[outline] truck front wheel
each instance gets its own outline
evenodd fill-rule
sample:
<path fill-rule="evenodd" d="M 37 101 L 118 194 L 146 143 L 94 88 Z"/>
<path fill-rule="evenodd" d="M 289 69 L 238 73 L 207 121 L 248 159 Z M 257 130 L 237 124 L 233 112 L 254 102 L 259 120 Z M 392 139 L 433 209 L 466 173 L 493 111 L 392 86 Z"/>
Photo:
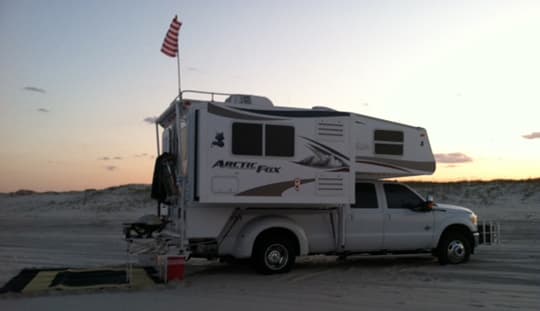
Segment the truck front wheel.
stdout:
<path fill-rule="evenodd" d="M 471 253 L 471 248 L 469 240 L 460 232 L 448 232 L 442 237 L 437 250 L 439 262 L 444 265 L 449 263 L 452 264 L 459 264 L 468 261 Z"/>
<path fill-rule="evenodd" d="M 257 241 L 255 245 L 252 260 L 257 271 L 263 274 L 272 274 L 289 272 L 294 264 L 295 258 L 294 244 L 286 237 L 263 237 Z"/>

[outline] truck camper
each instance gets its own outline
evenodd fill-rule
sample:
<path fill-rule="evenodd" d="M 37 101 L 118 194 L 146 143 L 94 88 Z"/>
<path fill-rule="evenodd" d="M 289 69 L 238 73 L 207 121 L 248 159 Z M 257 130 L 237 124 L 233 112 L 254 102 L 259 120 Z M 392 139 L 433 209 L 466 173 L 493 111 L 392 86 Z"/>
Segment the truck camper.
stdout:
<path fill-rule="evenodd" d="M 387 178 L 433 174 L 435 163 L 426 129 L 323 107 L 307 109 L 274 106 L 269 99 L 259 96 L 190 91 L 183 91 L 155 121 L 159 156 L 156 163 L 152 195 L 168 207 L 167 230 L 176 234 L 180 252 L 190 256 L 212 258 L 251 258 L 255 268 L 264 274 L 288 272 L 294 264 L 296 256 L 316 254 L 334 254 L 427 252 L 432 253 L 443 263 L 459 263 L 467 261 L 478 241 L 477 216 L 468 209 L 450 206 L 437 205 L 403 184 L 383 181 Z M 215 97 L 226 97 L 225 101 L 216 101 Z M 187 95 L 207 99 L 188 99 Z"/>

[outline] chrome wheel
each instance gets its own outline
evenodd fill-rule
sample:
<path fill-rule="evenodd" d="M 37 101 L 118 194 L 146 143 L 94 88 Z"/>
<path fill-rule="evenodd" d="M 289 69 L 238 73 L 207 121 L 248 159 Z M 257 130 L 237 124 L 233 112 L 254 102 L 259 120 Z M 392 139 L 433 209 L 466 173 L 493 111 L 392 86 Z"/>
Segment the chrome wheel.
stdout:
<path fill-rule="evenodd" d="M 281 232 L 276 232 L 268 231 L 257 237 L 253 250 L 252 259 L 254 266 L 259 273 L 266 274 L 273 274 L 289 272 L 293 266 L 295 262 L 297 251 L 293 237 L 287 236 Z"/>
<path fill-rule="evenodd" d="M 269 270 L 278 271 L 284 268 L 287 264 L 289 260 L 289 253 L 287 248 L 281 244 L 275 243 L 268 246 L 265 251 L 264 256 L 264 261 Z"/>
<path fill-rule="evenodd" d="M 459 263 L 463 261 L 466 257 L 466 248 L 462 241 L 460 240 L 453 240 L 448 244 L 447 253 L 448 261 L 451 263 Z"/>
<path fill-rule="evenodd" d="M 450 231 L 443 234 L 439 243 L 436 254 L 439 259 L 440 264 L 444 265 L 447 264 L 460 264 L 468 261 L 471 253 L 472 252 L 472 248 L 466 233 Z"/>

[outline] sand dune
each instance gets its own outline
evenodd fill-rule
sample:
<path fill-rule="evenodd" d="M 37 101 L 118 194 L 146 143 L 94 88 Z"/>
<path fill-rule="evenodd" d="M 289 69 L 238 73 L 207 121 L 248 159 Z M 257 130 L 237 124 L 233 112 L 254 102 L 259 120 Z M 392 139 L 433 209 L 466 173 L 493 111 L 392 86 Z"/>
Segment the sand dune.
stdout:
<path fill-rule="evenodd" d="M 257 309 L 262 310 L 429 310 L 507 310 L 511 309 L 536 310 L 540 304 L 540 181 L 434 184 L 414 184 L 421 194 L 432 193 L 438 202 L 462 205 L 473 209 L 484 219 L 501 221 L 503 244 L 479 247 L 469 263 L 456 266 L 441 266 L 429 256 L 381 257 L 354 256 L 343 261 L 334 257 L 316 256 L 301 258 L 293 271 L 285 275 L 263 276 L 255 274 L 249 266 L 194 259 L 188 263 L 186 281 L 180 284 L 143 291 L 96 293 L 0 299 L 0 310 L 41 310 L 45 307 L 58 310 L 130 309 L 137 310 L 180 308 L 187 310 L 207 310 L 214 307 L 223 310 Z M 126 261 L 121 231 L 121 223 L 155 211 L 155 202 L 149 198 L 149 187 L 145 185 L 130 185 L 108 189 L 60 193 L 43 193 L 23 192 L 0 195 L 0 282 L 4 283 L 24 267 L 83 267 L 122 264 Z"/>

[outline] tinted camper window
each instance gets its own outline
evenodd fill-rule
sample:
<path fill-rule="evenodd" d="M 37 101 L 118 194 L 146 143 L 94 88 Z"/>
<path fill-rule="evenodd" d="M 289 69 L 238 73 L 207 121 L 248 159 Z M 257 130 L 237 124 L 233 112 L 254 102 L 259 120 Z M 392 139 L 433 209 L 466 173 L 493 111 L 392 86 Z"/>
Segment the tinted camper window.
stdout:
<path fill-rule="evenodd" d="M 375 130 L 374 132 L 375 150 L 374 148 L 375 154 L 396 155 L 403 155 L 404 134 L 402 131 L 380 130 Z"/>
<path fill-rule="evenodd" d="M 290 157 L 294 156 L 294 127 L 290 126 L 272 125 L 266 125 L 265 130 L 265 156 L 273 156 Z"/>
<path fill-rule="evenodd" d="M 379 141 L 399 142 L 403 142 L 404 138 L 403 132 L 399 131 L 380 130 L 376 130 L 374 133 L 374 140 Z"/>
<path fill-rule="evenodd" d="M 403 145 L 399 145 L 387 144 L 376 143 L 375 146 L 375 153 L 377 154 L 398 155 L 403 155 Z"/>
<path fill-rule="evenodd" d="M 238 155 L 253 155 L 262 156 L 262 124 L 244 123 L 233 123 L 232 130 L 232 153 Z"/>

